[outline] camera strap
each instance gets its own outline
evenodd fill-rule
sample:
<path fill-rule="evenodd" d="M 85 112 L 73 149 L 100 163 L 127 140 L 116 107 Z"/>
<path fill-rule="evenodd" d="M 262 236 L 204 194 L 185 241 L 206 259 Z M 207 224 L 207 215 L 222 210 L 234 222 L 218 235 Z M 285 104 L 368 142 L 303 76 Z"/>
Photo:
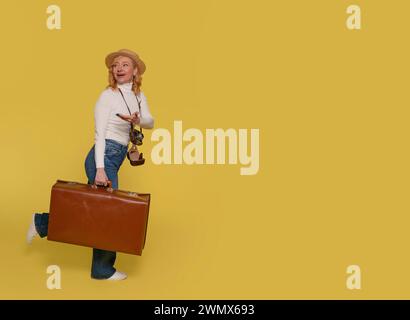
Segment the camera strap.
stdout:
<path fill-rule="evenodd" d="M 126 105 L 130 115 L 132 115 L 129 107 L 122 92 L 120 88 L 118 86 L 118 89 Z M 136 96 L 137 104 L 138 102 L 139 111 L 140 117 L 141 115 L 141 109 L 140 102 Z M 133 124 L 131 123 L 130 122 L 131 130 L 133 129 Z M 142 134 L 142 129 L 140 125 L 140 131 Z"/>

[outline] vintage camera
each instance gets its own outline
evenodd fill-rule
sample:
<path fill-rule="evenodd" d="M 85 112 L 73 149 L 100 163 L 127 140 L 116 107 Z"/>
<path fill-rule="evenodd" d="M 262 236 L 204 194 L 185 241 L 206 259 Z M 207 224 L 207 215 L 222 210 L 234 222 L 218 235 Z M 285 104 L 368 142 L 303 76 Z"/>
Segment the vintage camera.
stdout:
<path fill-rule="evenodd" d="M 133 144 L 139 146 L 143 144 L 143 140 L 144 136 L 142 132 L 139 130 L 135 128 L 131 128 L 130 131 L 130 139 Z"/>

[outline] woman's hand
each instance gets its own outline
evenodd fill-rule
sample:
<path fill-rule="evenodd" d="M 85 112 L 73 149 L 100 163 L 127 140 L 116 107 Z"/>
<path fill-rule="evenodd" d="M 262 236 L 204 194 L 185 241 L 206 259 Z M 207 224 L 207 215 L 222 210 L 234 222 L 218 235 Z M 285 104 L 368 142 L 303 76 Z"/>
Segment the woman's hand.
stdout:
<path fill-rule="evenodd" d="M 106 186 L 108 183 L 108 179 L 106 175 L 105 170 L 104 168 L 97 168 L 97 170 L 95 180 L 95 184 L 98 185 L 102 185 Z"/>
<path fill-rule="evenodd" d="M 138 112 L 136 112 L 131 115 L 127 115 L 117 114 L 117 116 L 121 118 L 121 119 L 131 123 L 135 125 L 140 123 L 140 116 Z"/>

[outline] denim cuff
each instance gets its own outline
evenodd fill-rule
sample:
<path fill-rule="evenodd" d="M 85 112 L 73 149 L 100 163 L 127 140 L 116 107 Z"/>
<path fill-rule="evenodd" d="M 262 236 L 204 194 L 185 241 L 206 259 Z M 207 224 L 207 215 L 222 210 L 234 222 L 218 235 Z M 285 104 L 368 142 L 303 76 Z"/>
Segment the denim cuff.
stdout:
<path fill-rule="evenodd" d="M 47 213 L 36 213 L 34 219 L 36 230 L 41 238 L 43 238 L 47 236 L 48 232 L 49 214 Z"/>

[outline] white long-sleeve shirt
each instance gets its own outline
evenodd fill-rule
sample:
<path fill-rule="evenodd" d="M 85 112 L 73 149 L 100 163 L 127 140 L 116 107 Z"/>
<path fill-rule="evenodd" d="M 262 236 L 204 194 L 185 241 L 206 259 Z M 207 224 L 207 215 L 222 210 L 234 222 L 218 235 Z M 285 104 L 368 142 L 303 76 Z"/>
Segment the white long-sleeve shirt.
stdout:
<path fill-rule="evenodd" d="M 97 168 L 104 168 L 105 139 L 111 139 L 116 141 L 123 145 L 127 146 L 130 140 L 129 135 L 130 123 L 116 116 L 117 113 L 125 115 L 130 115 L 127 107 L 119 91 L 114 91 L 110 88 L 106 88 L 101 94 L 95 106 L 94 112 L 95 118 L 95 160 Z M 139 112 L 137 98 L 141 105 L 140 118 L 140 127 L 148 129 L 152 129 L 154 125 L 154 120 L 150 112 L 146 97 L 142 91 L 136 97 L 132 89 L 132 83 L 118 84 L 122 92 L 127 103 L 131 113 Z"/>

